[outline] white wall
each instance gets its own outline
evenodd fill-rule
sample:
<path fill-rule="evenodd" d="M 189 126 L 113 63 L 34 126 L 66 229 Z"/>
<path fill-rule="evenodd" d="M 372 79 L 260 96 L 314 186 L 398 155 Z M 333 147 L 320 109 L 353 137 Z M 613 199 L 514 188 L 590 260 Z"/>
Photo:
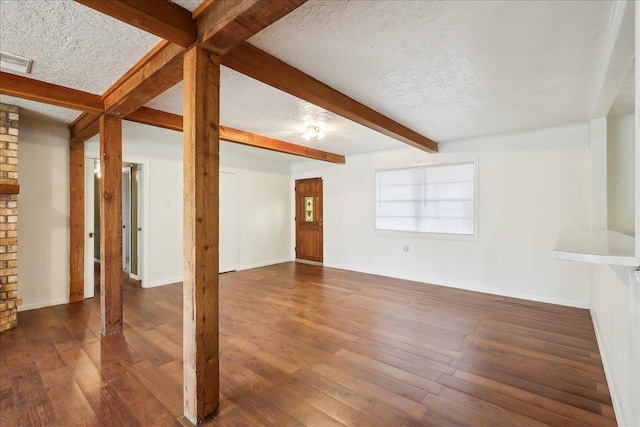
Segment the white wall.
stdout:
<path fill-rule="evenodd" d="M 608 229 L 633 236 L 635 235 L 635 202 L 634 181 L 635 151 L 634 147 L 635 141 L 635 119 L 632 115 L 608 119 L 607 152 L 607 183 L 608 219 Z"/>
<path fill-rule="evenodd" d="M 123 126 L 123 161 L 143 164 L 148 181 L 148 208 L 144 211 L 148 218 L 148 230 L 143 230 L 149 239 L 148 250 L 145 255 L 148 263 L 147 271 L 143 272 L 144 287 L 151 287 L 182 281 L 182 238 L 183 226 L 182 217 L 183 213 L 182 206 L 183 171 L 182 166 L 182 133 L 132 123 L 124 121 Z M 99 157 L 99 138 L 94 136 L 85 146 L 85 155 L 94 158 Z"/>
<path fill-rule="evenodd" d="M 238 173 L 239 231 L 239 253 L 238 270 L 291 261 L 291 234 L 292 210 L 290 198 L 290 164 L 276 161 L 277 155 L 270 159 L 256 157 L 256 150 L 224 142 L 222 142 L 220 158 L 221 170 Z"/>
<path fill-rule="evenodd" d="M 593 265 L 591 301 L 591 312 L 618 424 L 622 426 L 640 426 L 640 282 L 634 276 L 634 268 L 600 265 Z M 640 257 L 640 237 L 637 233 L 640 229 L 640 127 L 638 111 L 640 104 L 640 88 L 636 79 L 635 92 L 635 115 L 609 120 L 607 145 L 608 171 L 606 178 L 609 229 L 636 236 L 636 257 Z M 638 72 L 637 60 L 640 54 L 640 31 L 635 31 L 635 74 L 637 80 Z M 640 8 L 635 8 L 636 29 L 640 23 Z M 594 178 L 593 183 L 594 187 L 603 185 Z"/>
<path fill-rule="evenodd" d="M 19 175 L 20 193 L 18 197 L 19 220 L 18 247 L 18 296 L 23 299 L 21 311 L 69 302 L 69 133 L 66 125 L 42 119 L 22 109 L 20 118 L 19 153 Z"/>
<path fill-rule="evenodd" d="M 182 133 L 133 123 L 125 121 L 123 125 L 123 160 L 138 163 L 146 162 L 149 174 L 149 254 L 149 277 L 145 284 L 146 288 L 182 281 L 183 267 L 182 223 L 183 205 Z M 289 164 L 265 159 L 255 153 L 262 150 L 247 148 L 234 148 L 235 144 L 223 142 L 221 146 L 220 159 L 221 170 L 238 173 L 239 269 L 251 268 L 290 260 L 290 208 L 289 191 L 290 173 Z M 98 137 L 87 143 L 87 155 L 98 157 Z"/>
<path fill-rule="evenodd" d="M 23 299 L 21 311 L 69 302 L 69 133 L 66 125 L 23 113 L 20 120 L 19 209 L 19 297 Z M 123 131 L 123 157 L 125 161 L 144 164 L 148 171 L 149 183 L 149 242 L 148 255 L 149 266 L 147 286 L 157 286 L 182 280 L 182 203 L 182 133 L 124 122 Z M 274 161 L 254 149 L 234 149 L 230 143 L 223 143 L 221 149 L 221 169 L 236 172 L 239 180 L 239 244 L 240 250 L 239 269 L 249 268 L 291 260 L 290 205 L 290 163 Z M 90 157 L 98 157 L 98 141 L 95 137 L 86 144 L 86 154 Z"/>
<path fill-rule="evenodd" d="M 589 137 L 587 123 L 527 132 L 440 144 L 441 154 L 432 155 L 410 148 L 347 157 L 346 166 L 327 166 L 315 161 L 292 166 L 293 179 L 320 176 L 324 179 L 324 265 L 474 290 L 580 307 L 589 307 L 590 268 L 587 264 L 569 263 L 553 259 L 550 254 L 561 229 L 589 229 L 591 217 L 591 190 Z M 374 230 L 375 170 L 405 167 L 437 161 L 459 161 L 479 158 L 479 242 L 400 237 L 376 234 Z M 409 244 L 410 252 L 402 252 L 405 244 Z"/>
<path fill-rule="evenodd" d="M 634 268 L 593 265 L 593 279 L 591 301 L 591 313 L 597 336 L 618 423 L 621 426 L 640 426 L 640 284 L 634 279 Z"/>

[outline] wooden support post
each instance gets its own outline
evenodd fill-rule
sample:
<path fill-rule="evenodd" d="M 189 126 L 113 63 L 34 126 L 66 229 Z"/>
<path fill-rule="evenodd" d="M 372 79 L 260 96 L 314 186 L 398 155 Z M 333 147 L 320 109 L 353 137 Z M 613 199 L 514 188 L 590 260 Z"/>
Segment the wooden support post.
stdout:
<path fill-rule="evenodd" d="M 122 123 L 120 119 L 104 115 L 100 119 L 100 159 L 101 175 L 100 198 L 100 245 L 101 267 L 100 271 L 101 323 L 101 329 L 103 336 L 122 332 L 123 323 L 122 262 Z"/>
<path fill-rule="evenodd" d="M 70 302 L 76 302 L 84 299 L 84 248 L 85 244 L 84 237 L 84 143 L 72 140 L 70 143 L 70 294 L 69 298 Z"/>
<path fill-rule="evenodd" d="M 218 269 L 219 191 L 219 102 L 220 58 L 198 47 L 194 47 L 184 55 L 184 127 L 183 134 L 184 148 L 184 273 L 183 288 L 184 300 L 183 343 L 184 375 L 184 416 L 196 425 L 216 413 L 219 405 L 219 376 L 218 295 L 219 273 Z"/>

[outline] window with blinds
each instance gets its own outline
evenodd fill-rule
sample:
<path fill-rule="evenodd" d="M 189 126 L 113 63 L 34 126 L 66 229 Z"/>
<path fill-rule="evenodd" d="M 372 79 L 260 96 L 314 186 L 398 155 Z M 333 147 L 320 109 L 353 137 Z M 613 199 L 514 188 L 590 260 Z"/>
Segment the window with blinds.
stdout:
<path fill-rule="evenodd" d="M 421 233 L 474 236 L 475 232 L 475 162 L 435 165 L 411 168 L 376 171 L 376 230 Z"/>

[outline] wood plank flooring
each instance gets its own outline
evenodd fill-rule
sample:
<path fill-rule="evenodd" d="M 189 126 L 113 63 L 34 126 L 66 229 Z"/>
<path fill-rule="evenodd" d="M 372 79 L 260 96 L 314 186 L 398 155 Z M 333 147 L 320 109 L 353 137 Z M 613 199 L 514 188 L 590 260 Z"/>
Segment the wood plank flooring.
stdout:
<path fill-rule="evenodd" d="M 616 426 L 616 422 L 588 310 L 581 310 L 302 264 L 288 263 L 220 276 L 221 404 L 219 415 L 207 426 L 371 426 L 396 427 L 435 426 Z M 0 426 L 189 426 L 182 414 L 182 284 L 143 289 L 128 282 L 125 286 L 124 333 L 100 338 L 99 299 L 19 313 L 19 327 L 0 335 Z"/>

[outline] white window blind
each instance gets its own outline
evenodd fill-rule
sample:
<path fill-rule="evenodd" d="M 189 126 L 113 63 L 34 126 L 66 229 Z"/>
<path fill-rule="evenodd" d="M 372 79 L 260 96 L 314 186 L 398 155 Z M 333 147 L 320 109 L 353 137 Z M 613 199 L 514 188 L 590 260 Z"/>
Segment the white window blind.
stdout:
<path fill-rule="evenodd" d="M 474 162 L 456 164 L 425 166 L 413 168 L 376 171 L 376 230 L 397 231 L 403 232 L 474 235 L 474 188 Z"/>

